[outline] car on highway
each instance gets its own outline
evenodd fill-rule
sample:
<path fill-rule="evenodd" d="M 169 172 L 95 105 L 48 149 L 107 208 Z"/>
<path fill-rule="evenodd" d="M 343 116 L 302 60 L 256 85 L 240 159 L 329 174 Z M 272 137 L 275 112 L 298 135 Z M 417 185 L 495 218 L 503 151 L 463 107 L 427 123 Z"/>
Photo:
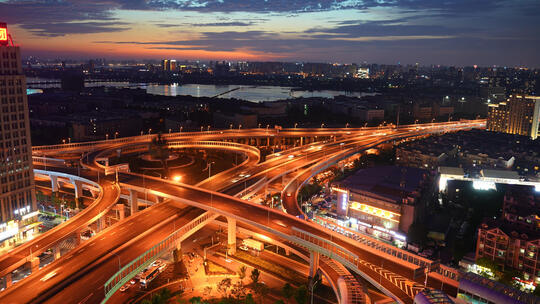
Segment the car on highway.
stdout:
<path fill-rule="evenodd" d="M 121 286 L 119 290 L 121 291 L 119 292 L 124 292 L 130 288 L 130 285 L 128 284 L 123 285 L 122 288 Z"/>

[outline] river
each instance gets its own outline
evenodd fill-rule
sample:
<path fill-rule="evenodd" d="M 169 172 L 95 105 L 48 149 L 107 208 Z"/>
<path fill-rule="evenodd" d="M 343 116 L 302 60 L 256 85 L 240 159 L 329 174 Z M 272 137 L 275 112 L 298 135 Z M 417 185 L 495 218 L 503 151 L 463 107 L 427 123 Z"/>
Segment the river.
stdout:
<path fill-rule="evenodd" d="M 277 86 L 259 86 L 237 85 L 186 84 L 172 84 L 168 85 L 124 82 L 86 82 L 85 87 L 97 87 L 101 86 L 114 87 L 140 88 L 145 89 L 147 93 L 151 94 L 167 96 L 180 96 L 187 95 L 197 97 L 208 97 L 219 96 L 221 98 L 233 98 L 256 102 L 271 101 L 301 97 L 316 97 L 333 98 L 334 96 L 343 95 L 355 97 L 360 97 L 374 94 L 370 93 L 338 91 L 336 90 L 328 90 L 312 91 L 295 89 L 291 87 Z M 29 93 L 39 93 L 39 91 L 29 91 L 31 89 L 55 88 L 60 87 L 59 80 L 27 77 Z M 43 84 L 45 81 L 57 83 L 51 83 Z M 40 84 L 31 84 L 40 82 Z"/>

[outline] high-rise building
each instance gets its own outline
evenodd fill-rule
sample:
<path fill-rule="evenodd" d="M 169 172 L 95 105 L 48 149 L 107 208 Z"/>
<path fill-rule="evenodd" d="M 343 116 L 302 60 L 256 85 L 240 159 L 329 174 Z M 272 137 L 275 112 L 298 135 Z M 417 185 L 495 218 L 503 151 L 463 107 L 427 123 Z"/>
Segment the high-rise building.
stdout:
<path fill-rule="evenodd" d="M 167 71 L 171 72 L 172 71 L 176 71 L 177 67 L 177 63 L 176 60 L 172 59 L 163 59 L 162 62 L 162 67 L 163 71 Z"/>
<path fill-rule="evenodd" d="M 531 96 L 511 95 L 506 101 L 495 104 L 489 104 L 487 124 L 487 129 L 491 131 L 528 136 L 534 139 L 536 139 L 538 135 L 538 131 L 540 116 L 540 97 L 536 96 Z"/>
<path fill-rule="evenodd" d="M 26 88 L 26 79 L 23 73 L 19 47 L 14 46 L 7 31 L 6 23 L 0 23 L 0 152 L 0 242 L 15 236 L 20 232 L 19 227 L 25 222 L 35 217 L 36 205 L 33 168 L 31 152 L 30 129 Z"/>
<path fill-rule="evenodd" d="M 168 59 L 163 59 L 162 62 L 162 70 L 165 71 L 170 70 L 170 64 Z"/>

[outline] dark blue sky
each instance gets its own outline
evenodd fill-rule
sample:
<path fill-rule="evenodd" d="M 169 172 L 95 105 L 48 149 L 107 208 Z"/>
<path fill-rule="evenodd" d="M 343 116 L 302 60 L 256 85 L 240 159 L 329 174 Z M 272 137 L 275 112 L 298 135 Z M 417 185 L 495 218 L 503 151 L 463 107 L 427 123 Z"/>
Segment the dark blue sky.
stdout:
<path fill-rule="evenodd" d="M 22 46 L 25 53 L 48 57 L 69 57 L 152 58 L 258 60 L 387 63 L 409 63 L 453 65 L 491 65 L 540 67 L 540 0 L 497 1 L 493 0 L 346 0 L 342 1 L 256 0 L 243 1 L 235 0 L 107 0 L 22 0 L 0 0 L 0 19 L 8 22 L 15 41 Z"/>

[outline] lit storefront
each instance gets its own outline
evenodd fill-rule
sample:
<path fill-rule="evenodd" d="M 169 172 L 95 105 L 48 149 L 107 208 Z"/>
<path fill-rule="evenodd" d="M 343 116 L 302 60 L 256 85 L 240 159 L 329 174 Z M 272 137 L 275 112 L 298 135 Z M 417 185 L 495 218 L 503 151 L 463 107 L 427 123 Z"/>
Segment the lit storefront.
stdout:
<path fill-rule="evenodd" d="M 7 246 L 12 246 L 16 243 L 21 241 L 25 241 L 33 238 L 40 223 L 37 221 L 38 211 L 30 212 L 30 206 L 13 211 L 16 215 L 16 219 L 4 223 L 0 223 L 0 249 L 4 248 Z"/>
<path fill-rule="evenodd" d="M 405 246 L 406 236 L 399 231 L 399 226 L 401 217 L 400 213 L 380 208 L 368 203 L 350 200 L 354 195 L 347 190 L 333 187 L 332 192 L 336 194 L 337 200 L 337 213 L 345 218 L 338 219 L 337 223 L 342 226 L 356 230 L 364 234 L 372 236 L 386 241 L 395 243 L 399 247 Z"/>

